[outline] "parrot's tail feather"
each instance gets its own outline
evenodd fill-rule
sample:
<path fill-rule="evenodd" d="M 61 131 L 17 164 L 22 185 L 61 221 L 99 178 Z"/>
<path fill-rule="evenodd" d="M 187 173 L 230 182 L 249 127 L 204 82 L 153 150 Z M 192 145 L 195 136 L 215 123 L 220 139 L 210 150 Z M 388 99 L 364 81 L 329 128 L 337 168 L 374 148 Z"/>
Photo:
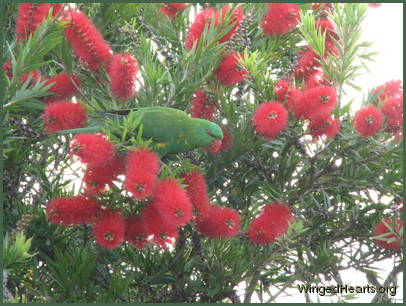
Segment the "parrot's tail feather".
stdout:
<path fill-rule="evenodd" d="M 82 133 L 94 133 L 99 132 L 101 131 L 100 127 L 93 126 L 93 127 L 80 128 L 74 129 L 63 130 L 56 132 L 59 134 L 68 134 L 73 133 L 71 134 Z"/>

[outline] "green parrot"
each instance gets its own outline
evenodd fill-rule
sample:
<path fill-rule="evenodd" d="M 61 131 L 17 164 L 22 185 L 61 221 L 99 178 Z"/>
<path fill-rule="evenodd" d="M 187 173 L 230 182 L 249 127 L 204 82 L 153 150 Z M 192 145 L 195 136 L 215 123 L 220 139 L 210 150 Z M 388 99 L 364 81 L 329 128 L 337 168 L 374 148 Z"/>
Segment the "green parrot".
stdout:
<path fill-rule="evenodd" d="M 123 122 L 124 118 L 134 111 L 134 119 L 141 115 L 140 124 L 142 126 L 142 137 L 145 139 L 153 139 L 153 149 L 161 156 L 168 154 L 180 153 L 189 151 L 197 148 L 210 146 L 213 142 L 221 140 L 224 137 L 221 129 L 216 123 L 202 119 L 189 117 L 185 112 L 177 109 L 165 107 L 146 107 L 137 109 L 101 112 L 97 112 L 98 116 L 92 120 L 88 127 L 82 128 L 59 131 L 58 133 L 64 134 L 69 133 L 89 133 L 102 132 L 102 128 L 107 126 L 106 118 Z"/>

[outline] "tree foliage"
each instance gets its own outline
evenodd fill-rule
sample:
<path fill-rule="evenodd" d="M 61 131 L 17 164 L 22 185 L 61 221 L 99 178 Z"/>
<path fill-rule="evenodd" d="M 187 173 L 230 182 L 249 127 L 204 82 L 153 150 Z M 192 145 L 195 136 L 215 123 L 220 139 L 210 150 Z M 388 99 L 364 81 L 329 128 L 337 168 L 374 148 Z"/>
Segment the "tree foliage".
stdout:
<path fill-rule="evenodd" d="M 240 6 L 246 15 L 244 30 L 228 42 L 217 42 L 233 27 L 226 22 L 220 26 L 207 26 L 200 41 L 192 50 L 185 49 L 188 27 L 200 8 L 199 4 L 190 4 L 173 19 L 161 14 L 161 4 L 107 3 L 76 3 L 77 8 L 90 18 L 115 53 L 132 53 L 139 64 L 139 87 L 136 97 L 123 102 L 114 98 L 108 87 L 108 76 L 105 71 L 93 72 L 76 58 L 63 33 L 66 23 L 49 16 L 28 39 L 16 41 L 13 26 L 17 17 L 17 4 L 7 3 L 5 13 L 5 59 L 11 61 L 11 77 L 3 70 L 3 145 L 4 231 L 3 258 L 8 276 L 8 288 L 15 301 L 26 302 L 194 302 L 251 301 L 255 293 L 261 302 L 275 301 L 285 288 L 296 288 L 297 284 L 328 284 L 331 279 L 340 284 L 340 271 L 350 268 L 363 272 L 371 283 L 380 284 L 372 264 L 388 258 L 394 259 L 393 275 L 384 284 L 396 284 L 396 274 L 401 271 L 402 253 L 381 249 L 372 239 L 374 227 L 383 217 L 397 215 L 392 205 L 402 198 L 402 141 L 396 142 L 386 131 L 363 139 L 354 131 L 352 100 L 346 93 L 349 87 L 357 88 L 356 79 L 373 55 L 370 44 L 360 41 L 363 20 L 367 12 L 368 4 L 335 4 L 331 11 L 312 10 L 311 4 L 300 4 L 301 23 L 286 35 L 264 36 L 260 26 L 267 5 L 248 3 L 232 4 L 230 10 Z M 232 147 L 216 154 L 199 149 L 162 159 L 162 176 L 178 176 L 182 171 L 198 168 L 205 174 L 211 204 L 236 209 L 242 217 L 241 234 L 229 239 L 209 239 L 198 233 L 193 222 L 181 228 L 179 237 L 173 247 L 164 250 L 154 246 L 139 251 L 126 242 L 112 250 L 105 250 L 94 242 L 90 225 L 63 227 L 51 224 L 46 216 L 45 205 L 57 197 L 76 195 L 84 172 L 68 157 L 71 135 L 45 134 L 41 117 L 50 84 L 40 80 L 32 83 L 32 76 L 22 82 L 21 77 L 34 69 L 50 77 L 61 72 L 76 73 L 82 81 L 76 99 L 82 101 L 90 117 L 98 111 L 153 106 L 164 106 L 189 111 L 194 92 L 202 87 L 209 93 L 217 108 L 214 121 L 226 127 L 232 137 Z M 305 45 L 309 45 L 320 58 L 320 66 L 338 94 L 338 105 L 333 115 L 341 120 L 341 129 L 334 139 L 313 141 L 305 124 L 290 114 L 287 127 L 272 141 L 266 140 L 255 131 L 250 118 L 260 104 L 277 99 L 274 88 L 278 80 L 290 76 Z M 289 203 L 295 217 L 286 234 L 269 245 L 255 245 L 249 242 L 245 233 L 252 219 L 259 214 L 263 205 L 272 202 Z M 241 52 L 240 67 L 248 72 L 247 78 L 236 86 L 222 86 L 216 79 L 213 72 L 229 49 Z M 141 206 L 116 184 L 98 198 L 105 206 L 122 208 L 125 215 L 139 212 Z M 325 56 L 326 33 L 314 26 L 321 14 L 326 14 L 335 25 L 337 56 Z M 121 137 L 105 131 L 123 150 L 141 142 L 140 138 L 128 132 L 130 121 L 121 128 Z M 372 88 L 366 94 L 362 105 L 370 104 L 376 97 Z M 242 296 L 235 290 L 240 283 L 247 287 Z M 220 9 L 227 3 L 216 3 L 203 6 Z M 390 300 L 391 296 L 382 294 L 375 299 Z M 298 78 L 295 85 L 298 89 L 303 85 Z M 123 141 L 129 133 L 133 141 Z"/>

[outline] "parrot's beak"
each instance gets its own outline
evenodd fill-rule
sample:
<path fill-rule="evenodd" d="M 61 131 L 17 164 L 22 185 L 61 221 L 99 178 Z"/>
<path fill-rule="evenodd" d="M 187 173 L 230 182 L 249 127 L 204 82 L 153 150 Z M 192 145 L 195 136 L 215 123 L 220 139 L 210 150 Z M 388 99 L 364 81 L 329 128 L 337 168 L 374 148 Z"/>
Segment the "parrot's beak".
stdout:
<path fill-rule="evenodd" d="M 222 140 L 217 140 L 219 139 L 215 140 L 214 140 L 210 146 L 213 151 L 215 152 L 219 151 L 220 147 L 221 149 L 222 144 Z"/>

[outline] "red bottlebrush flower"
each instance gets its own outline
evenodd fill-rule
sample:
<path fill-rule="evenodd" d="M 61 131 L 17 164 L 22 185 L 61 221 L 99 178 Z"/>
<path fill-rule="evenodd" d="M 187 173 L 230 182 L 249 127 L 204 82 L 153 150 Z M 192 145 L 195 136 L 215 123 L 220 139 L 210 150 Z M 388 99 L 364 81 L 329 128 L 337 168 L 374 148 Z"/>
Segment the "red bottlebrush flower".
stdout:
<path fill-rule="evenodd" d="M 123 100 L 127 100 L 135 96 L 136 92 L 136 82 L 137 78 L 136 75 L 138 71 L 138 65 L 136 59 L 130 54 L 116 54 L 113 58 L 109 65 L 109 69 L 108 69 L 111 82 L 110 85 L 112 94 L 117 98 Z"/>
<path fill-rule="evenodd" d="M 111 186 L 113 182 L 123 170 L 124 166 L 123 161 L 117 153 L 113 158 L 112 161 L 105 165 L 98 167 L 87 167 L 83 179 L 85 186 L 86 191 L 92 194 L 97 194 L 106 190 L 107 187 Z"/>
<path fill-rule="evenodd" d="M 11 79 L 13 77 L 12 70 L 12 65 L 11 61 L 6 61 L 8 62 L 3 63 L 2 70 L 6 72 L 8 77 Z"/>
<path fill-rule="evenodd" d="M 287 79 L 281 79 L 275 84 L 274 88 L 274 92 L 276 96 L 278 101 L 281 102 L 285 100 L 292 86 L 291 81 Z"/>
<path fill-rule="evenodd" d="M 125 229 L 125 222 L 123 217 L 120 211 L 104 210 L 97 219 L 93 227 L 93 235 L 97 243 L 104 248 L 108 249 L 112 249 L 117 247 L 124 241 Z"/>
<path fill-rule="evenodd" d="M 215 71 L 217 79 L 222 85 L 231 85 L 240 83 L 244 80 L 248 73 L 245 69 L 243 69 L 238 66 L 239 58 L 243 56 L 243 53 L 231 52 L 230 54 L 223 58 L 219 65 Z"/>
<path fill-rule="evenodd" d="M 312 5 L 312 9 L 315 10 L 319 9 L 320 8 L 322 10 L 330 10 L 332 7 L 332 3 L 313 3 Z"/>
<path fill-rule="evenodd" d="M 353 123 L 354 128 L 358 133 L 362 137 L 373 136 L 379 131 L 382 126 L 383 122 L 383 115 L 378 109 L 373 106 L 366 106 L 356 112 Z"/>
<path fill-rule="evenodd" d="M 231 148 L 233 140 L 233 137 L 227 129 L 223 126 L 221 126 L 221 127 L 223 134 L 223 138 L 221 141 L 221 145 L 219 149 L 218 148 L 219 153 L 221 151 L 225 151 Z"/>
<path fill-rule="evenodd" d="M 304 87 L 305 90 L 311 88 L 322 86 L 329 86 L 330 84 L 328 80 L 328 78 L 322 71 L 316 70 L 312 72 L 305 76 L 305 80 Z"/>
<path fill-rule="evenodd" d="M 65 29 L 65 36 L 72 46 L 73 50 L 80 60 L 86 63 L 94 73 L 99 69 L 100 65 L 110 60 L 112 56 L 112 51 L 92 22 L 92 21 L 88 19 L 86 15 L 81 12 L 70 10 L 64 20 L 68 22 L 67 26 Z"/>
<path fill-rule="evenodd" d="M 216 109 L 214 104 L 210 103 L 209 102 L 205 92 L 203 89 L 199 89 L 194 92 L 193 100 L 192 98 L 190 112 L 192 117 L 195 118 L 202 118 L 207 120 L 212 121 L 214 116 L 215 110 Z"/>
<path fill-rule="evenodd" d="M 205 236 L 209 238 L 227 238 L 235 236 L 239 233 L 241 220 L 241 217 L 236 210 L 228 208 L 224 208 L 214 205 L 210 205 L 208 215 L 204 216 L 198 219 L 196 225 L 198 231 Z"/>
<path fill-rule="evenodd" d="M 147 241 L 148 236 L 145 231 L 143 226 L 143 222 L 142 221 L 141 216 L 137 215 L 137 216 L 133 215 L 135 216 L 129 216 L 125 222 L 125 240 L 130 242 L 132 245 L 138 249 L 143 249 L 147 247 L 149 243 L 148 239 Z"/>
<path fill-rule="evenodd" d="M 81 128 L 86 126 L 87 118 L 87 114 L 86 110 L 80 103 L 62 102 L 58 102 L 47 105 L 45 108 L 42 118 L 44 122 L 44 130 L 50 133 L 54 132 L 68 129 Z"/>
<path fill-rule="evenodd" d="M 52 77 L 47 80 L 46 85 L 53 83 L 53 85 L 47 90 L 55 95 L 53 96 L 44 98 L 44 103 L 50 103 L 69 99 L 73 96 L 78 93 L 77 87 L 80 87 L 80 82 L 76 74 L 70 75 L 66 73 L 61 73 Z"/>
<path fill-rule="evenodd" d="M 64 5 L 64 3 L 51 3 L 51 7 L 53 8 L 53 12 L 52 13 L 53 17 L 57 16 L 62 10 Z"/>
<path fill-rule="evenodd" d="M 333 87 L 329 86 L 319 86 L 321 87 L 316 87 L 305 90 L 298 98 L 295 105 L 294 111 L 296 118 L 303 118 L 311 120 L 320 120 L 327 119 L 331 114 L 336 105 L 337 101 L 337 96 L 335 91 Z"/>
<path fill-rule="evenodd" d="M 308 46 L 307 45 L 306 50 L 298 52 L 299 56 L 299 57 L 297 65 L 295 67 L 295 75 L 298 79 L 299 78 L 303 77 L 315 70 L 316 68 L 320 66 L 319 62 L 318 61 L 318 55 L 311 49 L 312 48 Z"/>
<path fill-rule="evenodd" d="M 340 127 L 340 122 L 339 118 L 333 119 L 330 117 L 325 120 L 322 120 L 318 119 L 310 122 L 309 126 L 310 132 L 310 133 L 314 139 L 318 139 L 320 136 L 325 135 L 330 139 L 333 139 L 339 131 L 341 126 Z"/>
<path fill-rule="evenodd" d="M 175 226 L 181 226 L 185 225 L 190 221 L 191 217 L 192 209 L 192 205 L 189 198 L 187 194 L 181 187 L 178 182 L 174 179 L 163 179 L 157 186 L 155 190 L 154 195 L 155 200 L 154 204 L 156 208 L 164 219 L 169 223 L 171 223 Z"/>
<path fill-rule="evenodd" d="M 387 126 L 385 130 L 385 131 L 397 133 L 402 130 L 403 126 L 403 117 L 399 118 L 389 118 L 387 121 Z"/>
<path fill-rule="evenodd" d="M 100 209 L 99 204 L 91 199 L 81 195 L 80 196 L 57 198 L 48 203 L 47 208 L 47 215 L 51 222 L 51 223 L 58 224 L 65 226 L 68 226 L 80 224 L 92 223 L 96 217 Z"/>
<path fill-rule="evenodd" d="M 193 48 L 194 44 L 196 43 L 198 44 L 204 31 L 205 27 L 209 27 L 212 21 L 214 20 L 214 27 L 218 27 L 220 22 L 223 24 L 227 13 L 229 9 L 229 6 L 225 6 L 221 11 L 215 11 L 211 8 L 202 10 L 199 14 L 197 14 L 194 21 L 189 29 L 188 34 L 186 41 L 185 48 L 189 50 Z M 230 20 L 230 24 L 234 24 L 234 27 L 219 40 L 220 43 L 228 41 L 235 32 L 244 16 L 241 8 L 236 8 L 232 13 Z"/>
<path fill-rule="evenodd" d="M 285 103 L 286 107 L 290 112 L 294 112 L 296 102 L 302 94 L 301 91 L 295 88 L 291 88 L 291 89 L 288 94 L 288 96 Z"/>
<path fill-rule="evenodd" d="M 254 218 L 250 224 L 247 232 L 248 236 L 248 240 L 252 243 L 257 244 L 268 244 L 274 242 L 276 238 L 277 238 L 285 234 L 287 230 L 289 225 L 294 219 L 290 209 L 288 205 L 282 204 L 276 202 L 266 205 L 262 211 L 258 216 Z"/>
<path fill-rule="evenodd" d="M 193 170 L 193 171 L 185 173 L 180 177 L 185 179 L 182 183 L 186 185 L 185 189 L 188 195 L 193 206 L 193 213 L 194 217 L 204 216 L 208 214 L 209 206 L 209 201 L 207 187 L 205 179 L 202 173 L 198 170 Z"/>
<path fill-rule="evenodd" d="M 374 242 L 380 247 L 384 249 L 392 250 L 393 251 L 400 251 L 403 244 L 403 234 L 400 234 L 400 231 L 403 226 L 403 220 L 396 220 L 396 224 L 394 224 L 394 220 L 391 218 L 385 218 L 376 225 L 373 235 Z M 389 242 L 381 239 L 394 239 L 394 241 Z M 381 237 L 375 237 L 379 235 Z"/>
<path fill-rule="evenodd" d="M 374 91 L 374 95 L 380 94 L 379 98 L 380 98 L 381 102 L 388 98 L 397 97 L 403 97 L 403 87 L 400 80 L 396 81 L 394 80 L 390 80 L 392 81 L 387 82 L 384 84 L 377 87 Z"/>
<path fill-rule="evenodd" d="M 115 154 L 115 150 L 114 146 L 111 142 L 107 140 L 105 135 L 97 133 L 93 134 L 79 134 L 72 140 L 71 145 L 71 150 L 70 154 L 78 156 L 82 162 L 86 164 L 90 167 L 99 167 L 105 165 L 110 162 Z"/>
<path fill-rule="evenodd" d="M 16 22 L 16 29 L 17 39 L 20 40 L 27 38 L 30 34 L 34 33 L 38 26 L 48 17 L 49 11 L 53 3 L 22 3 L 19 5 L 18 16 Z"/>
<path fill-rule="evenodd" d="M 163 8 L 162 6 L 161 10 L 163 13 L 165 15 L 171 18 L 172 19 L 174 19 L 178 13 L 182 12 L 185 8 L 186 7 L 186 3 L 163 3 Z"/>
<path fill-rule="evenodd" d="M 265 35 L 267 36 L 271 35 L 273 36 L 278 35 L 282 35 L 287 33 L 294 29 L 300 20 L 299 9 L 298 5 L 295 3 L 272 3 L 268 4 L 269 8 L 267 12 L 264 16 L 262 20 L 261 26 Z"/>
<path fill-rule="evenodd" d="M 156 186 L 159 170 L 159 156 L 154 152 L 149 151 L 143 148 L 130 151 L 127 160 L 125 175 L 125 187 L 128 192 L 131 192 L 133 198 L 137 200 L 142 200 L 152 195 Z"/>
<path fill-rule="evenodd" d="M 394 98 L 389 98 L 385 100 L 382 106 L 381 110 L 383 114 L 387 117 L 392 119 L 396 119 L 403 118 L 403 98 L 401 97 L 392 97 Z"/>
<path fill-rule="evenodd" d="M 222 140 L 214 140 L 210 145 L 206 147 L 202 147 L 201 150 L 211 153 L 219 153 L 219 151 L 221 148 L 222 144 Z"/>
<path fill-rule="evenodd" d="M 43 78 L 41 72 L 37 70 L 34 70 L 22 75 L 21 79 L 20 79 L 22 83 L 25 83 L 29 78 L 30 80 L 30 84 L 29 82 L 28 87 L 32 87 L 33 86 L 39 81 L 43 82 Z"/>
<path fill-rule="evenodd" d="M 174 243 L 174 241 L 179 235 L 177 227 L 163 218 L 155 206 L 154 202 L 149 202 L 143 209 L 141 213 L 142 225 L 147 237 L 148 236 L 153 235 L 153 239 L 154 243 L 161 247 L 165 248 L 169 245 Z"/>
<path fill-rule="evenodd" d="M 377 8 L 381 6 L 383 4 L 379 3 L 368 3 L 368 6 L 372 8 Z"/>
<path fill-rule="evenodd" d="M 333 41 L 333 39 L 337 41 L 339 40 L 339 39 L 338 35 L 334 32 L 334 25 L 327 19 L 316 20 L 316 27 L 320 28 L 323 32 L 326 32 L 325 50 L 328 52 L 324 55 L 330 54 L 335 55 L 339 55 L 339 52 Z"/>
<path fill-rule="evenodd" d="M 253 115 L 252 118 L 255 129 L 258 133 L 266 137 L 271 140 L 275 138 L 278 134 L 282 132 L 286 125 L 288 121 L 288 112 L 282 104 L 278 102 L 270 101 L 271 102 L 262 103 L 257 109 Z"/>

